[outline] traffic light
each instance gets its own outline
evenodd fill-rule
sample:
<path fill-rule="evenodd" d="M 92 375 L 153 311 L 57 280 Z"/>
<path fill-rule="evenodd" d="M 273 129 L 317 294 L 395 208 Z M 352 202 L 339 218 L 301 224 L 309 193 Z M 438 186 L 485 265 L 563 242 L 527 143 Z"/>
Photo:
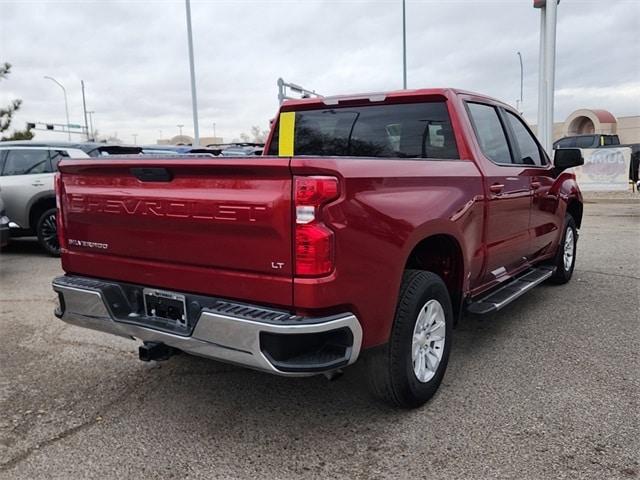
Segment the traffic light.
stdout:
<path fill-rule="evenodd" d="M 35 123 L 28 122 L 26 123 L 27 127 L 27 130 L 33 129 L 37 126 L 36 125 Z"/>
<path fill-rule="evenodd" d="M 47 130 L 54 130 L 54 125 L 50 124 L 47 124 L 46 126 Z"/>

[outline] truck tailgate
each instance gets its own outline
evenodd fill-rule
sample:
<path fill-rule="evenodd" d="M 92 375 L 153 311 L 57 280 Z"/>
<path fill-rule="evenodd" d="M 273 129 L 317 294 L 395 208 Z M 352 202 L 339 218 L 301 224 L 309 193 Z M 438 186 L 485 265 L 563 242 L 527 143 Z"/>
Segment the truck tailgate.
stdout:
<path fill-rule="evenodd" d="M 68 273 L 123 280 L 161 288 L 181 290 L 279 305 L 290 305 L 292 285 L 291 206 L 291 177 L 288 158 L 176 159 L 108 159 L 61 162 L 58 192 L 63 197 L 60 226 L 63 254 L 63 269 Z"/>

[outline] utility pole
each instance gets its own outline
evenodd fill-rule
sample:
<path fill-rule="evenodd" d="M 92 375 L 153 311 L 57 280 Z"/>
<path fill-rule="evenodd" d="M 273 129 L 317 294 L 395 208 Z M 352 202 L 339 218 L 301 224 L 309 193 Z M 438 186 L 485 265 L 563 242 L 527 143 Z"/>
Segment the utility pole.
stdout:
<path fill-rule="evenodd" d="M 84 82 L 85 81 L 81 80 L 82 93 L 83 103 L 84 118 L 85 128 L 85 132 L 87 132 L 87 140 L 89 140 L 88 126 L 87 119 L 87 113 L 85 95 L 85 91 Z"/>

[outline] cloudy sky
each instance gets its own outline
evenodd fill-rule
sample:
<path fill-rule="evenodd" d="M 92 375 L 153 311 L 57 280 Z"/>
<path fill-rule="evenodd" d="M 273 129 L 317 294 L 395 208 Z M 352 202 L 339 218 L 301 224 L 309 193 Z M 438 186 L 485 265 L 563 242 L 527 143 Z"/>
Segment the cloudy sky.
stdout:
<path fill-rule="evenodd" d="M 0 62 L 12 63 L 10 78 L 0 81 L 0 107 L 19 97 L 24 103 L 14 118 L 13 127 L 24 128 L 25 122 L 66 123 L 63 90 L 44 76 L 52 76 L 67 89 L 70 124 L 84 124 L 81 81 L 85 81 L 86 109 L 92 113 L 92 126 L 105 136 L 116 136 L 128 143 L 149 144 L 178 134 L 180 123 L 184 134 L 193 135 L 193 125 L 185 0 L 47 0 L 0 0 Z M 402 0 L 191 0 L 191 8 L 200 137 L 216 135 L 229 142 L 257 126 L 265 130 L 278 107 L 278 77 L 325 95 L 402 89 Z M 520 97 L 520 52 L 523 62 L 523 100 L 521 109 L 529 123 L 537 123 L 538 64 L 540 13 L 531 0 L 406 0 L 407 62 L 408 88 L 433 87 L 456 87 L 488 94 L 515 106 Z M 578 108 L 604 108 L 618 117 L 640 115 L 640 0 L 562 0 L 558 8 L 555 121 L 561 121 Z M 36 139 L 67 140 L 67 134 L 37 131 Z"/>

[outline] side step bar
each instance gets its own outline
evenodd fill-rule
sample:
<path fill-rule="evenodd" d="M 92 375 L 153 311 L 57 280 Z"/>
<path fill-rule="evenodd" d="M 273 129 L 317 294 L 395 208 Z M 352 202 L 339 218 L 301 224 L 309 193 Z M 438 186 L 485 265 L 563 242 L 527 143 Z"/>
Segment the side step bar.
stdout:
<path fill-rule="evenodd" d="M 549 265 L 528 269 L 525 273 L 507 282 L 491 292 L 487 295 L 476 300 L 467 305 L 466 309 L 468 313 L 479 316 L 495 312 L 501 309 L 553 275 L 557 268 Z"/>

